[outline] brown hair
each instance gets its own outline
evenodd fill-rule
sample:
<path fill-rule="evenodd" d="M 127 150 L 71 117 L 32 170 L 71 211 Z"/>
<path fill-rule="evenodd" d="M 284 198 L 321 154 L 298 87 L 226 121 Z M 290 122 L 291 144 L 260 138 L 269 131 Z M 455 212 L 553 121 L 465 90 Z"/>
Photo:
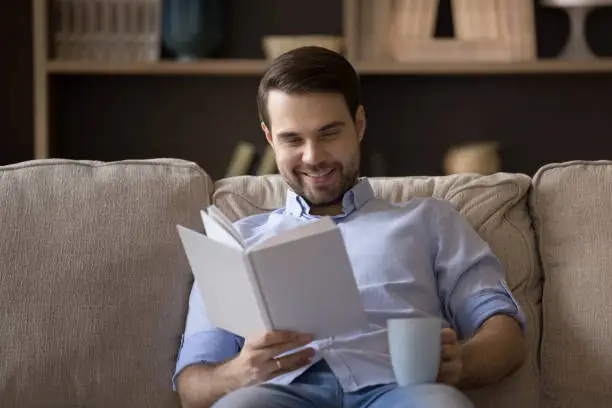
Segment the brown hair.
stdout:
<path fill-rule="evenodd" d="M 259 85 L 257 95 L 257 104 L 260 121 L 270 127 L 267 105 L 267 98 L 269 90 L 279 90 L 289 94 L 295 94 L 315 92 L 330 92 L 342 94 L 354 121 L 357 109 L 361 103 L 361 94 L 359 77 L 352 65 L 340 54 L 322 47 L 314 46 L 305 46 L 287 52 L 275 59 L 262 78 Z"/>

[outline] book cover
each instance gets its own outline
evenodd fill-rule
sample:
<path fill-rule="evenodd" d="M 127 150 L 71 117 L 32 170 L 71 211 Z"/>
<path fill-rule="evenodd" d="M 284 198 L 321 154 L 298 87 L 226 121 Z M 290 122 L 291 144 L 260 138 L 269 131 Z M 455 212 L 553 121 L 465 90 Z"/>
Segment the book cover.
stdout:
<path fill-rule="evenodd" d="M 273 236 L 247 248 L 239 232 L 217 207 L 211 206 L 201 213 L 206 235 L 177 225 L 179 234 L 209 318 L 214 325 L 243 337 L 259 334 L 272 330 L 289 330 L 311 334 L 316 339 L 357 331 L 368 326 L 364 308 L 341 232 L 331 218 L 322 218 Z"/>

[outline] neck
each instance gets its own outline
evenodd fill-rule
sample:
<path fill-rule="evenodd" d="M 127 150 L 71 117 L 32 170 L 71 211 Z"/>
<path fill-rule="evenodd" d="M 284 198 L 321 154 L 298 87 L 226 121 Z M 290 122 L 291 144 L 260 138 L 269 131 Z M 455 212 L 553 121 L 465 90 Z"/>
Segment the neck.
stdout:
<path fill-rule="evenodd" d="M 343 203 L 344 195 L 358 183 L 358 177 L 355 177 L 352 183 L 348 189 L 347 188 L 337 201 L 319 205 L 314 205 L 311 203 L 309 203 L 310 209 L 309 213 L 312 215 L 321 216 L 333 216 L 337 215 L 342 214 L 343 210 Z"/>
<path fill-rule="evenodd" d="M 338 215 L 342 213 L 343 209 L 342 202 L 334 204 L 319 206 L 311 206 L 310 213 L 311 215 L 324 216 L 333 216 Z"/>

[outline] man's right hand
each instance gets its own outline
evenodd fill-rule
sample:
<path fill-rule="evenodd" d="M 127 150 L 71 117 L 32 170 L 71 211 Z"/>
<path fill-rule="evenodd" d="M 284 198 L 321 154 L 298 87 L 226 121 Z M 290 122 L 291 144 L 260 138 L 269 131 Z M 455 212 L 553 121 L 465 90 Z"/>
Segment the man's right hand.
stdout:
<path fill-rule="evenodd" d="M 277 376 L 294 370 L 309 364 L 314 356 L 315 352 L 313 348 L 305 348 L 296 352 L 276 358 L 279 355 L 304 346 L 312 341 L 311 336 L 287 331 L 270 331 L 261 336 L 247 338 L 239 355 L 225 364 L 226 373 L 236 377 L 241 382 L 240 387 L 262 383 Z"/>
<path fill-rule="evenodd" d="M 285 373 L 309 364 L 315 352 L 312 348 L 306 348 L 278 357 L 280 355 L 305 346 L 312 341 L 311 336 L 282 331 L 273 331 L 260 336 L 248 337 L 240 353 L 231 359 L 222 363 L 210 364 L 195 364 L 187 367 L 182 371 L 177 380 L 177 384 L 182 404 L 185 408 L 202 407 L 209 407 L 224 396 L 235 390 L 246 386 L 258 384 Z"/>

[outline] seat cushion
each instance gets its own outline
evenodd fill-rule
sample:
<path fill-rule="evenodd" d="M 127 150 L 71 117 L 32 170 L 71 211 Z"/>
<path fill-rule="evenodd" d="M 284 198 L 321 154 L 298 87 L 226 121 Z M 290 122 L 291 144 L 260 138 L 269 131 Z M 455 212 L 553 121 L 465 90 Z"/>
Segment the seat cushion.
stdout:
<path fill-rule="evenodd" d="M 582 160 L 545 166 L 534 177 L 533 192 L 530 202 L 533 214 L 544 277 L 543 300 L 542 366 L 543 406 L 556 408 L 573 407 L 603 408 L 612 406 L 612 304 L 611 300 L 612 286 L 612 161 L 588 162 Z"/>
<path fill-rule="evenodd" d="M 174 160 L 129 161 L 113 163 L 60 160 L 42 160 L 0 167 L 0 355 L 0 407 L 179 407 L 171 382 L 177 351 L 185 321 L 186 307 L 192 278 L 176 229 L 177 223 L 202 231 L 199 210 L 209 204 L 213 181 L 193 163 Z"/>
<path fill-rule="evenodd" d="M 489 176 L 461 175 L 438 177 L 370 178 L 376 196 L 394 202 L 401 202 L 417 196 L 431 196 L 450 201 L 465 216 L 488 243 L 507 269 L 508 283 L 528 317 L 527 336 L 530 353 L 528 360 L 521 370 L 500 385 L 468 393 L 478 407 L 508 408 L 513 407 L 534 408 L 538 406 L 538 392 L 537 355 L 539 341 L 541 282 L 535 247 L 535 242 L 526 203 L 531 180 L 527 176 L 501 173 Z M 233 221 L 253 214 L 270 211 L 284 205 L 286 186 L 279 175 L 264 176 L 244 176 L 217 181 L 213 200 Z"/>

